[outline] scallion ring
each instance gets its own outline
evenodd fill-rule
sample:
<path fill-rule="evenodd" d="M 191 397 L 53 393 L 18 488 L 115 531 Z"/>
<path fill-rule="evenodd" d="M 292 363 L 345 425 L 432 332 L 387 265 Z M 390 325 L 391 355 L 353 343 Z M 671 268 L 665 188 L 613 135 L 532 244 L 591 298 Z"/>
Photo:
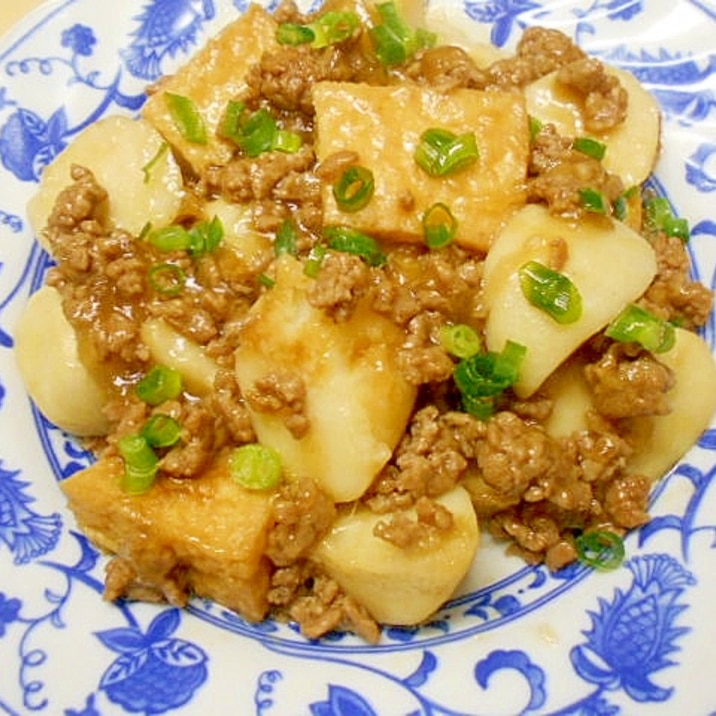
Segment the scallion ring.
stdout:
<path fill-rule="evenodd" d="M 179 442 L 182 428 L 178 421 L 169 415 L 158 413 L 150 417 L 150 418 L 141 430 L 140 434 L 152 448 L 162 448 L 171 447 Z"/>
<path fill-rule="evenodd" d="M 375 239 L 352 228 L 341 226 L 332 226 L 324 228 L 324 235 L 328 241 L 328 246 L 332 249 L 352 254 L 358 256 L 371 266 L 382 266 L 387 261 L 386 256 Z"/>
<path fill-rule="evenodd" d="M 165 91 L 164 95 L 166 104 L 172 118 L 179 132 L 187 142 L 195 144 L 207 144 L 208 140 L 206 128 L 202 117 L 196 105 L 191 98 Z"/>
<path fill-rule="evenodd" d="M 191 249 L 192 239 L 188 231 L 182 225 L 172 225 L 164 227 L 150 230 L 144 239 L 160 251 L 164 252 L 181 251 Z"/>
<path fill-rule="evenodd" d="M 168 297 L 173 297 L 179 295 L 183 290 L 185 286 L 187 278 L 185 271 L 179 265 L 168 263 L 163 263 L 152 266 L 148 272 L 148 278 L 149 284 L 153 290 L 162 295 Z"/>
<path fill-rule="evenodd" d="M 482 348 L 482 343 L 478 332 L 473 328 L 465 324 L 453 324 L 444 326 L 440 329 L 439 336 L 440 342 L 447 352 L 461 359 L 465 358 L 469 358 L 480 352 Z"/>
<path fill-rule="evenodd" d="M 372 170 L 360 165 L 350 165 L 333 185 L 332 189 L 334 198 L 339 209 L 344 212 L 351 213 L 359 211 L 369 204 L 373 196 L 375 188 L 374 176 Z"/>
<path fill-rule="evenodd" d="M 458 222 L 452 213 L 449 207 L 443 203 L 439 202 L 432 205 L 422 216 L 423 237 L 426 244 L 429 248 L 434 249 L 442 248 L 450 244 L 453 240 L 457 232 L 458 226 Z"/>
<path fill-rule="evenodd" d="M 458 135 L 448 130 L 441 128 L 431 128 L 423 132 L 414 154 L 415 161 L 429 176 L 442 177 L 465 170 L 477 162 L 479 158 L 479 153 L 474 132 L 468 132 Z"/>
<path fill-rule="evenodd" d="M 607 148 L 603 142 L 589 137 L 577 137 L 573 143 L 573 148 L 577 151 L 585 155 L 600 161 L 604 158 Z"/>
<path fill-rule="evenodd" d="M 579 190 L 579 195 L 582 207 L 587 211 L 593 213 L 607 215 L 609 212 L 609 202 L 603 193 L 596 189 L 587 187 Z"/>
<path fill-rule="evenodd" d="M 124 462 L 124 471 L 121 484 L 123 491 L 129 494 L 136 495 L 146 492 L 155 481 L 158 470 L 159 458 L 147 441 L 145 437 L 139 434 L 132 434 L 121 437 L 117 442 L 117 449 Z"/>
<path fill-rule="evenodd" d="M 612 532 L 604 530 L 584 532 L 576 537 L 575 542 L 579 561 L 590 567 L 603 571 L 614 570 L 622 564 L 625 556 L 625 549 L 623 539 L 618 535 Z"/>
<path fill-rule="evenodd" d="M 629 304 L 606 328 L 605 333 L 608 337 L 621 342 L 637 342 L 645 349 L 653 353 L 661 353 L 666 352 L 672 348 L 676 339 L 676 332 L 673 325 L 636 304 Z"/>
<path fill-rule="evenodd" d="M 532 260 L 521 266 L 518 273 L 520 285 L 523 294 L 529 303 L 547 314 L 558 323 L 563 324 L 575 323 L 582 316 L 582 298 L 576 286 L 566 275 L 556 271 L 536 261 Z"/>
<path fill-rule="evenodd" d="M 181 375 L 177 370 L 165 365 L 156 365 L 136 385 L 136 393 L 142 401 L 153 406 L 158 405 L 168 400 L 176 399 L 183 392 L 183 383 Z"/>
<path fill-rule="evenodd" d="M 231 476 L 239 485 L 250 490 L 266 490 L 274 488 L 280 483 L 282 475 L 282 462 L 279 453 L 274 449 L 259 443 L 250 443 L 237 448 L 232 452 L 229 461 L 229 468 Z"/>

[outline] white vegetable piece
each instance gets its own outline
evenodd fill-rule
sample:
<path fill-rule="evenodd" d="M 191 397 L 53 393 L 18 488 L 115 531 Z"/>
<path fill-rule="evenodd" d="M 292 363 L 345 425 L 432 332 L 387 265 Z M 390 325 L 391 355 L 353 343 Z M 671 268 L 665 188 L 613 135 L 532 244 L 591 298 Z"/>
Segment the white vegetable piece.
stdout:
<path fill-rule="evenodd" d="M 289 475 L 311 476 L 338 502 L 354 500 L 360 497 L 389 458 L 405 430 L 415 399 L 416 389 L 406 381 L 397 365 L 396 353 L 403 340 L 402 331 L 388 319 L 376 313 L 363 301 L 348 320 L 337 323 L 323 311 L 310 305 L 306 296 L 313 280 L 304 275 L 302 265 L 289 255 L 278 261 L 274 285 L 251 309 L 236 352 L 236 373 L 243 396 L 250 395 L 256 381 L 270 374 L 293 374 L 302 378 L 306 391 L 306 412 L 311 427 L 303 437 L 294 437 L 280 415 L 252 410 L 252 422 L 260 442 L 277 450 Z"/>
<path fill-rule="evenodd" d="M 110 426 L 102 410 L 108 398 L 108 392 L 82 362 L 79 356 L 77 338 L 73 328 L 64 315 L 61 296 L 55 288 L 45 286 L 30 297 L 15 329 L 15 354 L 19 370 L 29 394 L 45 417 L 64 431 L 81 436 L 104 435 Z"/>
<path fill-rule="evenodd" d="M 28 216 L 33 230 L 45 249 L 50 250 L 43 232 L 59 193 L 72 182 L 70 174 L 72 165 L 80 165 L 91 170 L 97 180 L 109 193 L 108 217 L 112 225 L 138 235 L 150 219 L 154 228 L 169 225 L 179 212 L 183 197 L 183 183 L 180 169 L 162 136 L 148 122 L 120 116 L 110 116 L 93 124 L 83 131 L 43 172 L 38 190 L 28 203 Z"/>
<path fill-rule="evenodd" d="M 571 137 L 590 136 L 603 142 L 607 147 L 603 162 L 606 169 L 621 177 L 626 186 L 639 185 L 649 176 L 656 162 L 660 147 L 660 110 L 655 99 L 632 74 L 619 68 L 607 67 L 607 72 L 617 77 L 628 94 L 628 113 L 623 123 L 611 130 L 598 133 L 587 133 L 584 126 L 581 98 L 576 92 L 557 81 L 557 72 L 551 73 L 529 85 L 525 89 L 528 113 L 543 123 L 552 123 L 563 136 Z"/>
<path fill-rule="evenodd" d="M 629 428 L 637 448 L 635 453 L 628 461 L 627 469 L 632 472 L 643 474 L 654 481 L 662 476 L 691 448 L 708 425 L 716 410 L 716 365 L 709 347 L 697 334 L 681 329 L 676 329 L 676 343 L 670 351 L 655 356 L 675 373 L 675 385 L 667 395 L 672 411 L 667 415 L 635 418 L 630 421 Z"/>
<path fill-rule="evenodd" d="M 203 347 L 187 338 L 162 319 L 154 318 L 144 322 L 141 328 L 141 339 L 149 349 L 153 360 L 157 364 L 165 365 L 178 371 L 182 376 L 183 383 L 191 393 L 200 396 L 208 394 L 213 388 L 214 380 L 218 367 L 215 361 L 209 357 Z"/>
<path fill-rule="evenodd" d="M 361 602 L 378 622 L 397 625 L 414 625 L 430 617 L 455 591 L 473 562 L 479 545 L 479 533 L 477 519 L 468 493 L 463 487 L 457 487 L 436 500 L 451 512 L 454 520 L 452 528 L 444 534 L 434 535 L 424 544 L 401 548 L 374 535 L 374 529 L 378 522 L 386 519 L 386 515 L 378 515 L 363 507 L 347 510 L 338 517 L 331 531 L 318 545 L 312 556 L 340 585 L 346 593 Z"/>
<path fill-rule="evenodd" d="M 545 207 L 530 204 L 518 213 L 498 236 L 485 261 L 484 270 L 486 306 L 489 312 L 486 324 L 486 341 L 488 349 L 500 352 L 508 339 L 523 345 L 528 349 L 514 390 L 521 398 L 531 395 L 553 371 L 580 345 L 609 322 L 629 303 L 641 295 L 648 286 L 656 272 L 656 261 L 653 249 L 644 238 L 623 224 L 601 217 L 572 222 L 551 216 Z M 560 324 L 543 311 L 527 302 L 520 285 L 519 270 L 527 262 L 533 260 L 549 266 L 556 242 L 564 242 L 566 249 L 565 265 L 557 269 L 571 280 L 581 294 L 583 307 L 582 316 L 574 323 Z"/>

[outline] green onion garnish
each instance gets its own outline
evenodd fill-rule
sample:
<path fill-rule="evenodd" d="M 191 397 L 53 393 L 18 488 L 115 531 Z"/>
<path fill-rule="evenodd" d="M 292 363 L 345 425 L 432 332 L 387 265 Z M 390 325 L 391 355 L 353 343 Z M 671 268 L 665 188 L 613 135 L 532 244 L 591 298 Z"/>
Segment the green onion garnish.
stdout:
<path fill-rule="evenodd" d="M 440 177 L 459 172 L 473 165 L 479 158 L 479 153 L 476 142 L 475 134 L 469 131 L 458 136 L 449 130 L 438 128 L 432 128 L 427 130 L 422 134 L 414 155 L 415 160 L 420 167 L 431 176 Z"/>
<path fill-rule="evenodd" d="M 264 273 L 258 274 L 258 282 L 264 287 L 269 289 L 274 287 L 276 282 L 273 278 Z"/>
<path fill-rule="evenodd" d="M 321 266 L 327 252 L 327 247 L 322 244 L 316 244 L 310 251 L 303 268 L 303 273 L 310 278 L 316 278 L 320 271 Z"/>
<path fill-rule="evenodd" d="M 294 153 L 299 150 L 302 145 L 302 140 L 299 134 L 286 130 L 280 129 L 276 120 L 267 109 L 263 108 L 248 115 L 244 103 L 234 101 L 230 101 L 227 106 L 221 128 L 221 134 L 232 141 L 245 152 L 247 156 L 254 158 L 267 151 L 282 151 L 286 153 Z"/>
<path fill-rule="evenodd" d="M 315 32 L 307 25 L 303 25 L 295 23 L 285 22 L 278 25 L 276 37 L 278 43 L 284 45 L 297 46 L 310 43 L 315 39 Z"/>
<path fill-rule="evenodd" d="M 690 237 L 689 223 L 686 219 L 676 217 L 668 200 L 664 197 L 653 197 L 644 202 L 646 228 L 654 232 L 664 232 L 667 236 L 680 238 L 683 241 L 688 241 Z"/>
<path fill-rule="evenodd" d="M 146 441 L 150 447 L 157 448 L 162 448 L 174 446 L 180 439 L 181 433 L 181 425 L 173 417 L 163 414 L 155 414 L 149 419 L 140 432 L 140 434 Z"/>
<path fill-rule="evenodd" d="M 449 207 L 443 203 L 438 202 L 434 204 L 423 214 L 422 221 L 424 241 L 429 248 L 434 249 L 442 248 L 450 244 L 454 238 L 456 234 L 458 226 L 458 222 L 452 213 Z"/>
<path fill-rule="evenodd" d="M 152 171 L 159 162 L 168 151 L 169 150 L 169 146 L 167 142 L 162 142 L 159 147 L 153 158 L 142 167 L 142 171 L 144 175 L 144 183 L 147 184 L 151 179 Z"/>
<path fill-rule="evenodd" d="M 603 142 L 589 137 L 577 137 L 573 143 L 573 148 L 577 151 L 585 155 L 600 161 L 602 160 L 606 153 L 607 147 Z"/>
<path fill-rule="evenodd" d="M 208 142 L 206 128 L 203 119 L 195 103 L 188 97 L 168 92 L 165 92 L 164 95 L 167 107 L 177 128 L 186 141 L 196 144 L 205 144 Z"/>
<path fill-rule="evenodd" d="M 188 232 L 190 239 L 190 243 L 189 250 L 194 257 L 214 252 L 219 246 L 224 236 L 224 229 L 223 224 L 218 216 L 214 216 L 212 220 L 200 222 L 192 227 Z"/>
<path fill-rule="evenodd" d="M 436 35 L 421 28 L 414 29 L 401 17 L 395 2 L 386 2 L 375 5 L 382 22 L 369 29 L 369 33 L 378 59 L 384 66 L 394 66 L 406 62 L 414 53 L 420 49 L 431 47 L 435 44 Z"/>
<path fill-rule="evenodd" d="M 232 453 L 229 459 L 229 467 L 232 478 L 240 485 L 251 490 L 265 490 L 273 488 L 280 483 L 282 475 L 282 464 L 280 456 L 276 450 L 258 443 L 252 443 L 236 448 Z"/>
<path fill-rule="evenodd" d="M 139 434 L 132 434 L 121 437 L 117 442 L 117 448 L 124 461 L 124 473 L 122 477 L 122 488 L 124 492 L 134 495 L 142 494 L 148 490 L 155 480 L 158 470 L 159 459 L 145 438 Z"/>
<path fill-rule="evenodd" d="M 174 264 L 166 263 L 162 263 L 151 267 L 148 272 L 148 278 L 151 288 L 164 296 L 171 297 L 179 295 L 183 291 L 187 278 L 186 274 L 182 268 Z"/>
<path fill-rule="evenodd" d="M 527 350 L 525 346 L 508 340 L 500 354 L 492 351 L 481 352 L 460 361 L 456 367 L 453 375 L 455 383 L 460 393 L 464 410 L 485 421 L 494 411 L 496 398 L 517 381 L 522 363 Z"/>
<path fill-rule="evenodd" d="M 621 342 L 634 342 L 638 343 L 647 350 L 653 353 L 659 353 L 666 352 L 672 348 L 676 339 L 675 329 L 673 325 L 635 304 L 630 304 L 607 326 L 605 333 L 608 337 Z"/>
<path fill-rule="evenodd" d="M 294 223 L 289 219 L 285 219 L 281 224 L 277 230 L 274 242 L 274 252 L 276 256 L 287 254 L 296 256 L 298 252 L 298 233 Z"/>
<path fill-rule="evenodd" d="M 136 385 L 136 391 L 140 399 L 144 402 L 150 405 L 158 405 L 163 402 L 177 398 L 182 393 L 183 387 L 181 374 L 176 370 L 164 365 L 157 365 L 150 370 Z"/>
<path fill-rule="evenodd" d="M 609 203 L 603 193 L 596 189 L 590 188 L 584 188 L 579 190 L 579 194 L 582 206 L 586 211 L 599 214 L 609 214 Z"/>
<path fill-rule="evenodd" d="M 532 305 L 546 313 L 560 324 L 567 324 L 576 322 L 582 315 L 582 302 L 581 295 L 575 285 L 567 276 L 548 267 L 536 261 L 529 261 L 520 268 L 518 273 L 521 289 L 525 297 Z"/>
<path fill-rule="evenodd" d="M 311 44 L 314 49 L 320 49 L 327 46 L 340 43 L 352 37 L 361 24 L 360 18 L 356 13 L 348 11 L 328 11 L 321 15 L 309 25 L 314 34 L 314 38 Z"/>
<path fill-rule="evenodd" d="M 340 226 L 333 226 L 324 228 L 324 235 L 328 241 L 328 246 L 334 250 L 346 252 L 361 257 L 369 266 L 383 266 L 386 261 L 386 256 L 375 239 L 352 228 Z"/>
<path fill-rule="evenodd" d="M 188 250 L 191 245 L 191 237 L 186 229 L 180 225 L 171 225 L 157 229 L 150 230 L 145 237 L 147 241 L 160 251 L 165 252 Z"/>
<path fill-rule="evenodd" d="M 340 210 L 351 213 L 358 211 L 367 206 L 373 196 L 375 188 L 374 177 L 371 169 L 358 165 L 352 165 L 345 170 L 341 176 L 334 184 L 332 189 L 333 195 Z"/>
<path fill-rule="evenodd" d="M 615 533 L 603 530 L 582 533 L 576 537 L 575 542 L 579 560 L 586 565 L 599 570 L 606 571 L 618 568 L 623 562 L 625 555 L 625 549 L 623 539 Z"/>
<path fill-rule="evenodd" d="M 542 121 L 531 115 L 529 117 L 529 127 L 530 141 L 533 143 L 542 130 L 544 125 L 543 125 Z"/>
<path fill-rule="evenodd" d="M 479 353 L 482 348 L 482 343 L 479 335 L 476 330 L 465 324 L 455 324 L 453 325 L 446 325 L 442 327 L 439 333 L 439 338 L 440 342 L 447 352 L 461 359 L 469 358 Z"/>

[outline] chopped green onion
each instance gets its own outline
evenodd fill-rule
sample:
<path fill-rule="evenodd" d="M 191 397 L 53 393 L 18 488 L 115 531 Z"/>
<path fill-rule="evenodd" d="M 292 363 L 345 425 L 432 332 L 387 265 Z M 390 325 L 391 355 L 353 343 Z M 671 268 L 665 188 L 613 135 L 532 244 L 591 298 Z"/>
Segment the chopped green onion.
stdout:
<path fill-rule="evenodd" d="M 346 252 L 361 257 L 369 266 L 383 266 L 386 261 L 386 256 L 375 239 L 352 228 L 340 226 L 333 226 L 324 228 L 324 235 L 328 241 L 328 246 L 334 250 Z"/>
<path fill-rule="evenodd" d="M 190 238 L 190 244 L 189 249 L 193 256 L 200 256 L 205 254 L 214 252 L 219 246 L 224 236 L 224 229 L 223 224 L 218 216 L 214 216 L 212 220 L 200 222 L 191 228 L 188 233 Z"/>
<path fill-rule="evenodd" d="M 529 115 L 529 129 L 530 139 L 533 144 L 534 142 L 542 130 L 544 125 L 543 125 L 542 121 L 533 116 Z"/>
<path fill-rule="evenodd" d="M 259 283 L 266 288 L 274 288 L 276 281 L 265 273 L 261 273 L 258 277 Z"/>
<path fill-rule="evenodd" d="M 241 124 L 243 116 L 246 111 L 246 107 L 245 103 L 240 101 L 230 100 L 227 104 L 220 127 L 219 132 L 222 136 L 233 141 L 238 145 L 239 139 L 242 135 L 241 128 Z"/>
<path fill-rule="evenodd" d="M 297 133 L 289 130 L 277 129 L 273 139 L 271 149 L 275 151 L 279 151 L 288 154 L 294 154 L 299 151 L 303 143 L 301 136 Z"/>
<path fill-rule="evenodd" d="M 294 153 L 300 149 L 302 142 L 300 135 L 287 130 L 280 129 L 276 120 L 267 109 L 263 108 L 246 116 L 246 106 L 240 102 L 230 101 L 227 106 L 222 124 L 222 135 L 231 140 L 245 152 L 247 156 L 254 158 L 265 152 L 274 150 L 289 153 Z"/>
<path fill-rule="evenodd" d="M 145 184 L 149 183 L 151 179 L 152 171 L 168 151 L 170 145 L 166 142 L 162 142 L 159 147 L 153 158 L 148 161 L 142 168 L 142 171 L 144 175 L 144 182 Z"/>
<path fill-rule="evenodd" d="M 168 92 L 165 92 L 164 95 L 167 107 L 177 128 L 183 137 L 187 141 L 194 144 L 206 144 L 208 140 L 206 129 L 203 119 L 195 103 L 188 97 Z"/>
<path fill-rule="evenodd" d="M 122 477 L 122 488 L 124 492 L 134 495 L 142 494 L 148 490 L 155 480 L 158 470 L 159 459 L 147 441 L 145 437 L 139 434 L 131 434 L 122 437 L 117 442 L 117 448 L 124 461 L 124 473 Z"/>
<path fill-rule="evenodd" d="M 350 165 L 333 185 L 333 195 L 340 210 L 350 213 L 363 209 L 372 199 L 375 188 L 374 177 L 371 169 L 358 165 Z"/>
<path fill-rule="evenodd" d="M 309 25 L 314 34 L 314 38 L 311 44 L 314 49 L 320 49 L 334 44 L 338 44 L 352 37 L 361 24 L 360 18 L 356 13 L 348 11 L 328 11 L 321 15 Z"/>
<path fill-rule="evenodd" d="M 313 42 L 315 38 L 315 32 L 308 26 L 295 23 L 285 22 L 279 24 L 276 34 L 277 42 L 282 45 L 298 46 L 303 44 L 307 44 Z"/>
<path fill-rule="evenodd" d="M 454 238 L 456 234 L 458 226 L 458 222 L 452 213 L 449 207 L 443 203 L 438 202 L 434 204 L 423 214 L 422 221 L 424 241 L 429 248 L 434 249 L 442 248 L 450 244 Z"/>
<path fill-rule="evenodd" d="M 146 403 L 153 406 L 179 397 L 183 389 L 181 374 L 176 370 L 165 365 L 157 365 L 150 370 L 136 385 L 136 390 L 140 399 Z"/>
<path fill-rule="evenodd" d="M 324 259 L 327 252 L 327 247 L 322 244 L 317 244 L 311 249 L 304 265 L 303 273 L 310 278 L 315 278 L 317 277 Z"/>
<path fill-rule="evenodd" d="M 621 221 L 625 221 L 629 215 L 629 202 L 638 194 L 640 190 L 638 186 L 634 185 L 627 189 L 615 200 L 613 209 L 614 209 L 614 217 Z"/>
<path fill-rule="evenodd" d="M 383 2 L 375 6 L 381 18 L 381 23 L 370 28 L 369 33 L 378 59 L 384 66 L 393 66 L 401 64 L 408 60 L 417 50 L 434 46 L 436 39 L 436 35 L 421 28 L 414 29 L 401 17 L 395 2 Z"/>
<path fill-rule="evenodd" d="M 475 329 L 465 324 L 455 324 L 453 325 L 446 325 L 442 327 L 439 333 L 439 338 L 440 342 L 447 352 L 461 359 L 469 358 L 479 353 L 482 347 L 482 343 L 479 335 Z"/>
<path fill-rule="evenodd" d="M 149 419 L 140 432 L 140 434 L 152 448 L 161 448 L 170 447 L 179 442 L 181 434 L 181 425 L 171 416 L 164 414 L 155 414 Z"/>
<path fill-rule="evenodd" d="M 422 134 L 414 156 L 416 162 L 423 170 L 431 176 L 440 177 L 459 172 L 472 166 L 479 158 L 479 153 L 474 132 L 467 132 L 458 136 L 449 130 L 438 128 L 432 128 L 427 130 Z"/>
<path fill-rule="evenodd" d="M 276 256 L 287 254 L 296 256 L 298 252 L 298 234 L 294 223 L 289 219 L 285 219 L 277 230 L 274 242 L 274 252 Z"/>
<path fill-rule="evenodd" d="M 585 532 L 576 537 L 575 542 L 579 561 L 593 568 L 604 571 L 614 570 L 622 564 L 625 556 L 625 549 L 623 539 L 618 535 L 612 532 L 604 530 Z"/>
<path fill-rule="evenodd" d="M 573 143 L 573 148 L 577 151 L 585 155 L 600 161 L 604 158 L 607 148 L 603 142 L 589 137 L 577 137 Z"/>
<path fill-rule="evenodd" d="M 267 446 L 257 443 L 252 443 L 236 448 L 232 453 L 229 459 L 229 467 L 232 478 L 243 487 L 252 490 L 266 490 L 276 487 L 280 482 L 282 475 L 282 464 L 280 455 L 277 451 Z"/>
<path fill-rule="evenodd" d="M 166 263 L 162 263 L 151 267 L 148 272 L 148 278 L 151 288 L 160 294 L 169 297 L 177 296 L 183 291 L 187 278 L 186 274 L 182 268 L 174 264 Z"/>
<path fill-rule="evenodd" d="M 150 230 L 146 236 L 146 240 L 156 248 L 162 252 L 166 252 L 188 250 L 191 246 L 191 237 L 188 231 L 182 225 L 172 225 L 158 229 Z"/>
<path fill-rule="evenodd" d="M 655 233 L 661 231 L 670 237 L 675 237 L 679 238 L 683 241 L 688 241 L 690 237 L 689 222 L 685 219 L 676 217 L 668 200 L 664 197 L 653 197 L 644 202 L 645 218 L 645 223 L 647 228 Z"/>
<path fill-rule="evenodd" d="M 579 190 L 579 194 L 582 206 L 586 211 L 605 215 L 609 213 L 609 203 L 603 193 L 598 190 L 591 188 L 584 188 Z"/>
<path fill-rule="evenodd" d="M 574 323 L 582 316 L 582 302 L 581 295 L 575 285 L 567 276 L 548 267 L 536 261 L 529 261 L 520 268 L 518 274 L 522 292 L 530 304 L 546 313 L 557 322 L 561 324 Z"/>
<path fill-rule="evenodd" d="M 676 339 L 675 329 L 673 325 L 635 304 L 630 304 L 607 326 L 605 333 L 608 337 L 621 342 L 634 342 L 638 343 L 647 350 L 653 353 L 660 353 L 669 351 L 673 346 Z"/>
<path fill-rule="evenodd" d="M 456 385 L 461 395 L 463 407 L 466 411 L 483 420 L 487 419 L 494 410 L 496 398 L 517 381 L 522 363 L 526 354 L 526 346 L 508 340 L 500 354 L 492 351 L 481 352 L 460 361 L 456 367 L 453 376 Z"/>

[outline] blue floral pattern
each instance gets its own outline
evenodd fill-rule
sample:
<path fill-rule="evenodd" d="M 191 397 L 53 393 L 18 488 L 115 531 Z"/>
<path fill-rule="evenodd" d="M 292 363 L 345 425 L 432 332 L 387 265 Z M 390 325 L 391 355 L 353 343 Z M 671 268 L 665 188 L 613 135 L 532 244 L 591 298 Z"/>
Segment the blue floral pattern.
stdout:
<path fill-rule="evenodd" d="M 576 564 L 554 575 L 542 567 L 516 566 L 505 575 L 467 591 L 420 628 L 386 628 L 377 648 L 346 635 L 332 635 L 317 643 L 305 641 L 293 626 L 270 621 L 255 626 L 217 605 L 196 599 L 186 610 L 125 602 L 110 606 L 102 602 L 104 558 L 74 527 L 51 478 L 63 479 L 90 463 L 92 456 L 28 405 L 12 360 L 12 329 L 18 307 L 41 282 L 50 262 L 45 254 L 30 245 L 23 205 L 45 166 L 85 127 L 108 112 L 136 113 L 142 106 L 146 84 L 177 67 L 210 33 L 248 7 L 248 0 L 131 0 L 110 5 L 84 0 L 68 0 L 0 48 L 0 172 L 6 190 L 0 197 L 0 473 L 0 713 L 15 715 L 109 716 L 118 712 L 144 714 L 228 712 L 261 715 L 305 713 L 314 716 L 381 716 L 395 713 L 431 716 L 472 716 L 498 713 L 564 716 L 632 716 L 661 703 L 676 713 L 705 713 L 714 707 L 690 687 L 689 670 L 703 658 L 716 659 L 716 647 L 703 628 L 711 609 L 713 551 L 716 545 L 716 428 L 708 429 L 695 449 L 654 489 L 654 520 L 626 540 L 630 559 L 622 570 L 599 576 Z M 700 278 L 716 288 L 716 222 L 710 201 L 716 188 L 716 141 L 711 130 L 716 112 L 716 63 L 711 46 L 716 13 L 704 0 L 680 0 L 667 4 L 628 0 L 431 0 L 431 5 L 447 4 L 459 23 L 468 22 L 500 47 L 512 47 L 523 28 L 540 22 L 568 28 L 584 46 L 634 73 L 656 96 L 678 144 L 652 187 L 686 203 L 694 240 L 691 248 Z M 676 10 L 692 34 L 665 39 L 647 32 Z M 703 334 L 713 346 L 716 330 L 712 320 Z M 112 11 L 110 32 L 101 13 Z M 315 8 L 320 0 L 307 0 L 302 5 Z"/>

